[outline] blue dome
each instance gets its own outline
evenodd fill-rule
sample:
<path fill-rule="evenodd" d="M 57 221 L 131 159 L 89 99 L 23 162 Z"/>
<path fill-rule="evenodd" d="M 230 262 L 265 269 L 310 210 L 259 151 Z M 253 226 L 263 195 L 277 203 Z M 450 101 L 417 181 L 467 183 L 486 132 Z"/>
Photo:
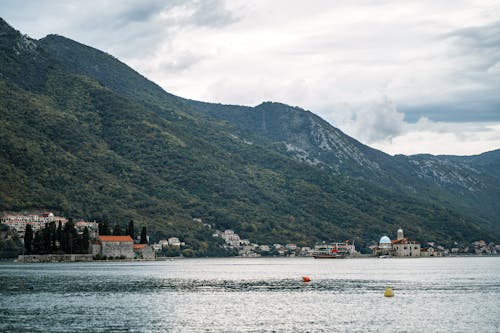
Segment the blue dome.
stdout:
<path fill-rule="evenodd" d="M 380 238 L 379 244 L 391 244 L 391 241 L 389 237 L 388 236 L 384 236 Z"/>

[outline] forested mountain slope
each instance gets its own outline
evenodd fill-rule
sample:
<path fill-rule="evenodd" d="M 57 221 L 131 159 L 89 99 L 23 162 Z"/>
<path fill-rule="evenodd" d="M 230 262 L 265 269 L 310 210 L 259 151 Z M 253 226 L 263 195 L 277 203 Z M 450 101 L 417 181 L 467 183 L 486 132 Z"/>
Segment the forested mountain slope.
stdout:
<path fill-rule="evenodd" d="M 167 93 L 113 57 L 65 38 L 53 35 L 38 41 L 22 35 L 0 20 L 0 210 L 50 209 L 73 217 L 106 219 L 113 223 L 125 224 L 131 219 L 148 225 L 156 236 L 179 235 L 203 250 L 210 241 L 211 231 L 191 219 L 198 217 L 220 229 L 233 228 L 243 236 L 260 243 L 285 242 L 311 243 L 315 241 L 354 238 L 366 243 L 403 225 L 408 234 L 418 239 L 447 242 L 497 238 L 498 234 L 489 226 L 473 216 L 456 211 L 438 202 L 431 203 L 416 195 L 340 172 L 334 172 L 326 165 L 316 165 L 298 160 L 282 144 L 240 124 L 229 123 L 199 110 L 180 98 Z M 375 155 L 386 156 L 374 150 Z"/>

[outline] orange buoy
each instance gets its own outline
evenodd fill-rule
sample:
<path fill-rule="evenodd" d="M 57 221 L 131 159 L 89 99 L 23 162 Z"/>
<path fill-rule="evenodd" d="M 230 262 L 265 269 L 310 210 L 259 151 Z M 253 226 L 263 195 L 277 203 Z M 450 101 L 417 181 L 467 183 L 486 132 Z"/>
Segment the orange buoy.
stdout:
<path fill-rule="evenodd" d="M 303 276 L 303 282 L 309 282 L 312 280 L 307 276 Z"/>

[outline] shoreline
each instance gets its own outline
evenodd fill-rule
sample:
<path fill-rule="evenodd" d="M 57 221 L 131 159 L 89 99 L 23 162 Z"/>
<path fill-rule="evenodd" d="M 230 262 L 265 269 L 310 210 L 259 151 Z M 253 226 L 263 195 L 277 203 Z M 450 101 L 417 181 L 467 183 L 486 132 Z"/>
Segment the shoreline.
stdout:
<path fill-rule="evenodd" d="M 226 258 L 241 259 L 303 259 L 308 258 L 312 260 L 322 260 L 320 259 L 316 259 L 310 256 L 298 256 L 292 257 L 272 256 L 250 257 L 237 256 L 225 257 L 158 257 L 152 260 L 138 259 L 117 259 L 95 260 L 91 254 L 75 254 L 57 255 L 52 254 L 48 255 L 20 255 L 16 258 L 2 258 L 0 262 L 27 263 L 66 263 L 83 262 L 104 263 L 149 262 L 159 262 L 194 259 L 224 259 Z M 369 255 L 363 255 L 339 259 L 335 259 L 334 261 L 354 259 L 425 259 L 448 258 L 491 258 L 500 257 L 498 253 L 497 255 L 464 255 L 442 256 L 399 257 L 391 257 L 381 258 Z"/>

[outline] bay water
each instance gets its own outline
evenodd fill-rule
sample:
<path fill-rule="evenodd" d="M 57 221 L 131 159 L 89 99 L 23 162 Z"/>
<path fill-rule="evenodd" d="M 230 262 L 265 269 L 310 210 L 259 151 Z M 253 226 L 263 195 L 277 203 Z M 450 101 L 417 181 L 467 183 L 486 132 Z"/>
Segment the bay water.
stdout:
<path fill-rule="evenodd" d="M 500 332 L 500 257 L 454 257 L 447 258 L 380 259 L 236 258 L 177 259 L 151 262 L 112 262 L 29 264 L 0 262 L 0 332 L 473 332 Z M 391 299 L 382 296 L 387 286 L 391 286 L 396 294 Z M 302 276 L 310 276 L 311 282 L 303 283 Z"/>

